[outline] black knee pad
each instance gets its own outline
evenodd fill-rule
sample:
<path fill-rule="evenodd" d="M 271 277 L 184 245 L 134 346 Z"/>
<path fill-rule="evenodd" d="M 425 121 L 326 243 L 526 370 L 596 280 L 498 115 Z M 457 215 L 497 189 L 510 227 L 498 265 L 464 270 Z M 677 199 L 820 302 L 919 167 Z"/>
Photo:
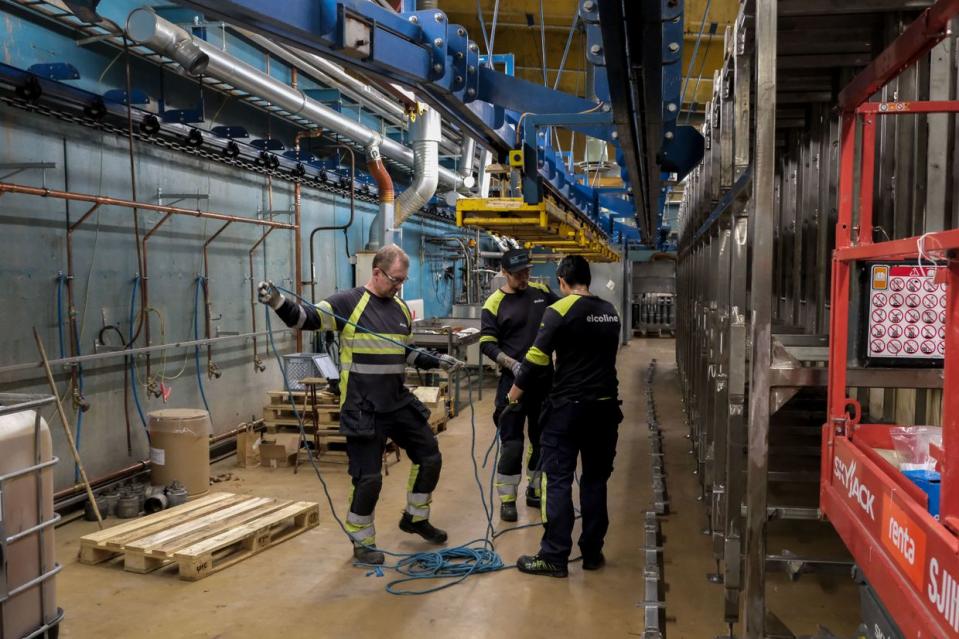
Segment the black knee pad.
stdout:
<path fill-rule="evenodd" d="M 442 465 L 442 458 L 441 454 L 438 450 L 435 452 L 423 457 L 419 463 L 419 470 L 413 488 L 412 492 L 421 493 L 425 493 L 432 492 L 438 482 L 439 477 Z"/>
<path fill-rule="evenodd" d="M 498 465 L 498 469 L 501 474 L 513 475 L 520 474 L 521 470 L 524 449 L 523 440 L 507 440 L 502 442 L 500 453 L 500 460 Z"/>
<path fill-rule="evenodd" d="M 378 474 L 375 475 L 370 474 L 366 475 L 362 475 L 353 479 L 353 484 L 354 490 L 350 509 L 354 514 L 363 516 L 371 514 L 374 509 L 382 487 L 382 475 Z"/>

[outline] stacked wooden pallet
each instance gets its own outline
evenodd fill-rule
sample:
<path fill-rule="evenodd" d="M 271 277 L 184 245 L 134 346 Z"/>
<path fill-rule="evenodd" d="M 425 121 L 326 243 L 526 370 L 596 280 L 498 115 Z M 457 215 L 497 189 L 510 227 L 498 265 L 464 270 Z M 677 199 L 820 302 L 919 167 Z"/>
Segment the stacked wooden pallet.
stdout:
<path fill-rule="evenodd" d="M 216 492 L 201 497 L 182 505 L 81 537 L 80 563 L 97 564 L 118 556 L 123 555 L 125 570 L 141 573 L 150 572 L 168 564 L 177 563 L 180 579 L 194 581 L 205 577 L 318 525 L 319 521 L 319 504 Z"/>
<path fill-rule="evenodd" d="M 323 391 L 317 392 L 315 402 L 310 391 L 269 391 L 269 402 L 264 408 L 263 418 L 268 433 L 291 432 L 298 430 L 301 417 L 306 432 L 316 437 L 319 444 L 345 443 L 345 437 L 338 432 L 340 411 L 338 398 L 330 393 Z M 412 392 L 430 411 L 429 424 L 434 432 L 445 432 L 449 416 L 447 384 L 439 386 L 423 386 L 410 388 Z"/>

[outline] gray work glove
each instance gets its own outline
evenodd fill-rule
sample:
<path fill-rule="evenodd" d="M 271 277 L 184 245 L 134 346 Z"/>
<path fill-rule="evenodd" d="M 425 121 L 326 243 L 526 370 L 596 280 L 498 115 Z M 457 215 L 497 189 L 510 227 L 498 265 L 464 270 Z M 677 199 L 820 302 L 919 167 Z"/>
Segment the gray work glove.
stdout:
<path fill-rule="evenodd" d="M 448 354 L 437 354 L 435 356 L 438 361 L 440 368 L 446 371 L 451 372 L 457 370 L 463 366 L 463 362 L 462 362 Z"/>
<path fill-rule="evenodd" d="M 521 366 L 520 362 L 509 356 L 505 352 L 500 352 L 496 358 L 496 363 L 502 368 L 511 372 L 514 377 L 518 374 Z"/>
<path fill-rule="evenodd" d="M 274 310 L 278 310 L 283 303 L 285 299 L 283 295 L 275 286 L 271 281 L 261 281 L 258 286 L 258 299 L 261 303 L 270 305 Z"/>

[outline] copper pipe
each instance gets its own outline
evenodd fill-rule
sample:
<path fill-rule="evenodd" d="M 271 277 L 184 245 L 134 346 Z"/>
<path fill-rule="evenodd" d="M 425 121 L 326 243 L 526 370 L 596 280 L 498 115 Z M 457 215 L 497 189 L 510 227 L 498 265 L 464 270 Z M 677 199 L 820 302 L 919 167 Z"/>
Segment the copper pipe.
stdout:
<path fill-rule="evenodd" d="M 0 182 L 0 193 L 13 193 L 92 203 L 104 206 L 114 206 L 202 218 L 212 219 L 284 229 L 292 229 L 296 227 L 292 224 L 205 211 L 127 200 L 123 199 L 34 187 Z"/>
<path fill-rule="evenodd" d="M 394 206 L 394 193 L 392 180 L 382 161 L 378 148 L 372 147 L 370 151 L 367 167 L 368 171 L 375 180 L 379 191 L 379 211 L 370 228 L 369 245 L 379 249 L 387 244 L 387 230 L 393 228 Z"/>
<path fill-rule="evenodd" d="M 298 296 L 302 295 L 302 250 L 301 239 L 297 233 L 294 252 L 295 270 L 294 276 L 295 284 L 295 291 Z M 302 193 L 301 183 L 297 180 L 294 184 L 294 224 L 298 230 L 301 224 L 302 211 L 301 207 Z M 295 152 L 299 161 L 302 137 L 321 137 L 323 130 L 317 127 L 316 129 L 300 130 L 295 134 L 294 143 Z M 302 331 L 295 331 L 296 351 L 301 353 L 303 349 Z M 296 76 L 295 73 L 292 77 L 292 85 L 296 87 Z"/>
<path fill-rule="evenodd" d="M 205 315 L 205 337 L 210 339 L 212 331 L 212 318 L 209 285 L 208 246 L 234 222 L 228 220 L 212 235 L 204 242 L 202 250 L 204 276 L 203 283 L 203 288 Z M 212 344 L 207 345 L 207 362 L 208 376 L 212 366 Z"/>
<path fill-rule="evenodd" d="M 379 202 L 393 202 L 395 198 L 394 195 L 393 182 L 380 157 L 376 157 L 368 162 L 367 168 L 371 175 L 375 180 L 377 184 L 379 192 Z"/>

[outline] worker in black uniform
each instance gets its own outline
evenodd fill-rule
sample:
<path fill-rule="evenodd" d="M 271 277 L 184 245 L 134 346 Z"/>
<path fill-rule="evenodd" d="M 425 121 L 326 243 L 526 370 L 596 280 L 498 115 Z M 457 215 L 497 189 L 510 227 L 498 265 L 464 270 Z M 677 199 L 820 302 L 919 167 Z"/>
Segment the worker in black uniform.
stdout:
<path fill-rule="evenodd" d="M 528 423 L 529 448 L 527 458 L 528 485 L 526 493 L 526 502 L 529 507 L 540 508 L 539 465 L 540 451 L 539 442 L 540 436 L 539 415 L 543 398 L 548 387 L 548 376 L 544 376 L 537 388 L 531 390 L 516 409 L 503 416 L 503 410 L 507 405 L 507 395 L 514 382 L 515 372 L 519 370 L 519 362 L 533 343 L 545 308 L 559 299 L 546 285 L 529 281 L 531 265 L 528 251 L 514 248 L 503 255 L 500 267 L 507 283 L 487 297 L 482 310 L 480 345 L 482 352 L 502 369 L 495 400 L 494 421 L 498 428 L 502 447 L 497 469 L 496 484 L 501 503 L 500 516 L 503 521 L 516 522 L 518 517 L 516 505 L 518 489 L 522 476 L 524 441 L 523 422 Z"/>
<path fill-rule="evenodd" d="M 572 498 L 572 485 L 578 457 L 582 456 L 582 474 L 579 482 L 582 528 L 579 544 L 585 570 L 597 570 L 606 563 L 602 550 L 609 523 L 607 508 L 607 482 L 612 472 L 619 426 L 623 416 L 619 408 L 616 357 L 620 339 L 620 320 L 613 305 L 589 293 L 591 274 L 588 262 L 582 256 L 567 256 L 559 263 L 557 274 L 561 290 L 566 296 L 546 309 L 534 343 L 523 360 L 514 385 L 509 392 L 507 412 L 518 409 L 525 390 L 547 373 L 554 353 L 557 359 L 551 389 L 543 408 L 541 449 L 543 534 L 539 552 L 532 556 L 521 556 L 517 561 L 518 570 L 525 573 L 566 577 L 575 517 Z"/>
<path fill-rule="evenodd" d="M 431 495 L 439 479 L 442 459 L 436 439 L 428 424 L 429 412 L 404 385 L 406 367 L 455 369 L 460 363 L 450 356 L 406 348 L 413 330 L 410 309 L 397 295 L 408 274 L 409 258 L 398 246 L 390 245 L 379 250 L 373 258 L 371 276 L 364 286 L 334 293 L 314 307 L 287 299 L 268 281 L 259 284 L 259 299 L 273 308 L 286 325 L 298 329 L 340 332 L 340 432 L 346 435 L 349 472 L 353 485 L 345 526 L 354 544 L 354 557 L 362 563 L 383 564 L 384 554 L 375 549 L 374 509 L 382 486 L 382 460 L 387 437 L 405 450 L 413 463 L 407 496 L 407 506 L 398 527 L 405 532 L 417 534 L 433 544 L 444 544 L 448 535 L 429 522 Z"/>

